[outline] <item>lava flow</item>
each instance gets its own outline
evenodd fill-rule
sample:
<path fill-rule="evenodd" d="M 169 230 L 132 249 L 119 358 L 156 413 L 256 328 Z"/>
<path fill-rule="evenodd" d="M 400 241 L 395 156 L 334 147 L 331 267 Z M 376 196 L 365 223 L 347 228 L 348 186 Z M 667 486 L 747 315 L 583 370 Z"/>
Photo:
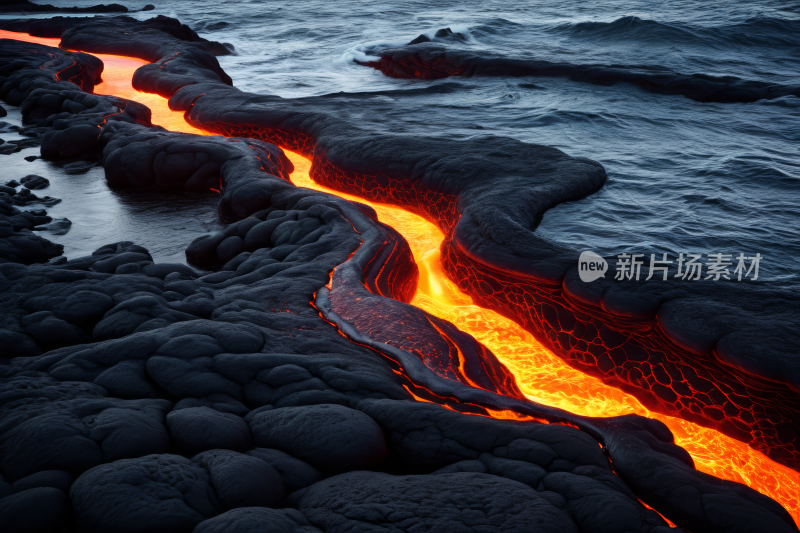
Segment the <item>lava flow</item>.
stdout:
<path fill-rule="evenodd" d="M 131 57 L 102 54 L 91 54 L 103 61 L 104 67 L 102 75 L 102 82 L 95 87 L 95 94 L 110 95 L 138 102 L 150 108 L 152 115 L 152 123 L 163 127 L 171 131 L 175 131 L 205 135 L 209 134 L 190 125 L 183 119 L 183 113 L 170 110 L 164 98 L 159 95 L 137 91 L 132 86 L 131 80 L 136 69 L 149 63 L 144 60 Z M 28 42 L 59 48 L 60 38 L 47 38 L 35 37 L 25 34 L 0 30 L 0 38 L 11 39 Z"/>
<path fill-rule="evenodd" d="M 585 416 L 605 417 L 634 413 L 662 421 L 673 433 L 676 443 L 690 453 L 697 469 L 717 477 L 742 483 L 774 499 L 789 511 L 796 523 L 800 525 L 800 473 L 774 461 L 749 446 L 718 431 L 684 420 L 648 410 L 633 396 L 571 367 L 544 346 L 518 324 L 491 310 L 478 306 L 445 275 L 440 262 L 440 246 L 445 236 L 435 224 L 402 208 L 375 202 L 329 189 L 314 182 L 309 175 L 311 164 L 304 156 L 284 150 L 296 168 L 290 177 L 294 184 L 370 205 L 377 211 L 380 221 L 392 227 L 408 241 L 420 272 L 419 286 L 411 304 L 455 325 L 460 330 L 468 333 L 493 352 L 515 377 L 520 390 L 531 400 Z M 169 110 L 166 98 L 137 91 L 131 87 L 133 72 L 147 62 L 139 59 L 101 54 L 93 54 L 104 62 L 103 81 L 94 92 L 130 99 L 148 106 L 152 112 L 152 123 L 171 130 L 206 135 L 210 134 L 186 123 L 182 113 Z M 0 38 L 8 38 L 58 47 L 59 39 L 46 39 L 0 30 Z"/>
<path fill-rule="evenodd" d="M 310 161 L 303 156 L 283 149 L 296 168 L 291 177 L 294 184 L 369 205 L 376 211 L 381 222 L 394 228 L 408 241 L 420 272 L 417 292 L 410 303 L 468 333 L 494 353 L 516 378 L 517 384 L 527 398 L 539 403 L 560 408 L 579 415 L 605 417 L 634 413 L 662 421 L 673 433 L 676 443 L 690 453 L 698 470 L 720 478 L 741 482 L 776 500 L 791 513 L 796 523 L 800 524 L 800 473 L 774 461 L 747 445 L 713 429 L 706 428 L 694 423 L 648 410 L 635 397 L 571 367 L 536 340 L 533 336 L 513 321 L 491 310 L 478 306 L 445 275 L 440 262 L 440 248 L 444 235 L 437 226 L 420 216 L 398 207 L 370 201 L 319 185 L 310 178 Z"/>

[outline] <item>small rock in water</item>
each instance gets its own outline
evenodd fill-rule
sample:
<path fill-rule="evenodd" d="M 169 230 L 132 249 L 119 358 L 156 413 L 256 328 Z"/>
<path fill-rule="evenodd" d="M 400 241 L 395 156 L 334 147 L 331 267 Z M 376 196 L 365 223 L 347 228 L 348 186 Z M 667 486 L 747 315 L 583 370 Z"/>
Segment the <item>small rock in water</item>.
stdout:
<path fill-rule="evenodd" d="M 18 126 L 14 125 L 7 122 L 0 122 L 0 133 L 8 133 L 15 132 L 15 133 L 21 130 L 22 129 Z"/>
<path fill-rule="evenodd" d="M 63 166 L 64 171 L 68 174 L 79 174 L 84 173 L 88 171 L 96 165 L 96 162 L 82 161 L 73 161 L 75 162 L 68 163 Z"/>
<path fill-rule="evenodd" d="M 5 155 L 9 155 L 18 152 L 22 149 L 14 143 L 9 142 L 7 143 L 0 144 L 0 154 Z"/>
<path fill-rule="evenodd" d="M 51 184 L 46 178 L 36 175 L 29 175 L 24 177 L 20 179 L 21 184 L 29 189 L 34 190 L 42 189 L 47 187 Z"/>
<path fill-rule="evenodd" d="M 34 229 L 38 231 L 48 231 L 55 235 L 63 235 L 67 233 L 70 229 L 72 224 L 70 220 L 66 218 L 61 218 L 59 219 L 54 219 L 48 223 L 38 226 L 37 225 Z"/>
<path fill-rule="evenodd" d="M 10 141 L 0 144 L 0 154 L 7 155 L 21 151 L 23 149 L 35 147 L 41 145 L 41 140 L 37 138 L 25 138 L 27 139 L 22 139 Z"/>
<path fill-rule="evenodd" d="M 14 196 L 16 195 L 16 191 L 13 187 L 9 186 L 0 186 L 0 192 L 6 193 L 10 196 Z"/>
<path fill-rule="evenodd" d="M 59 265 L 67 262 L 69 260 L 64 256 L 58 256 L 50 259 L 47 264 L 54 265 Z"/>
<path fill-rule="evenodd" d="M 11 180 L 5 184 L 5 187 L 8 187 L 15 188 L 17 187 L 21 184 L 15 180 Z"/>
<path fill-rule="evenodd" d="M 48 207 L 51 207 L 61 202 L 61 199 L 54 198 L 47 196 L 41 198 L 32 193 L 29 189 L 23 188 L 13 196 L 12 200 L 15 205 L 24 206 L 35 203 L 40 203 Z"/>
<path fill-rule="evenodd" d="M 38 156 L 26 156 L 24 159 L 29 162 L 35 161 L 35 160 L 39 158 Z"/>

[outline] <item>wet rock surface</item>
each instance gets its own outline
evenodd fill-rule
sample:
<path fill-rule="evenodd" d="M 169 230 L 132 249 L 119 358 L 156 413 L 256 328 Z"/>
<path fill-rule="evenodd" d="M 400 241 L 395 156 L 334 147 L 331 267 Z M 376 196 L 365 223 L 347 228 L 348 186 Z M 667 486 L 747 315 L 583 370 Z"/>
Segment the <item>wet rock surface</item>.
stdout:
<path fill-rule="evenodd" d="M 20 179 L 20 183 L 28 189 L 34 190 L 39 189 L 43 189 L 49 186 L 49 180 L 40 176 L 34 175 L 29 175 Z"/>
<path fill-rule="evenodd" d="M 286 179 L 292 167 L 279 148 L 264 141 L 213 138 L 171 133 L 149 126 L 149 111 L 129 101 L 121 114 L 117 100 L 88 94 L 46 77 L 47 71 L 12 47 L 6 83 L 19 93 L 26 115 L 36 117 L 49 129 L 43 136 L 42 155 L 49 159 L 100 158 L 112 186 L 186 188 L 221 185 L 220 217 L 236 222 L 223 231 L 200 237 L 185 250 L 192 265 L 215 271 L 208 274 L 182 264 L 154 263 L 148 250 L 131 242 L 111 243 L 88 256 L 37 265 L 13 258 L 1 265 L 0 358 L 0 512 L 16 530 L 66 526 L 81 531 L 392 531 L 428 528 L 435 531 L 528 531 L 533 523 L 539 531 L 667 531 L 667 523 L 639 500 L 693 531 L 797 531 L 786 511 L 751 489 L 696 472 L 664 426 L 634 417 L 580 421 L 582 430 L 535 404 L 525 404 L 553 424 L 501 420 L 448 410 L 438 404 L 415 401 L 409 391 L 425 384 L 452 386 L 428 369 L 415 374 L 384 352 L 348 340 L 312 306 L 335 268 L 347 262 L 355 250 L 382 243 L 391 233 L 364 210 L 338 198 L 295 187 Z M 574 170 L 595 170 L 589 183 L 573 178 L 587 193 L 603 184 L 599 164 L 520 144 L 510 148 Z M 153 54 L 181 39 L 163 31 L 143 47 Z M 166 87 L 198 67 L 185 64 L 175 73 L 169 63 L 162 69 Z M 320 131 L 340 125 L 325 115 L 315 119 Z M 185 93 L 227 85 L 223 82 L 186 86 Z M 70 38 L 78 41 L 94 34 L 75 25 Z M 354 139 L 341 154 L 344 162 L 363 139 Z M 201 49 L 196 64 L 214 57 Z M 308 120 L 304 111 L 284 120 Z M 160 74 L 144 69 L 143 81 Z M 417 149 L 414 141 L 399 150 Z M 429 149 L 458 146 L 449 142 Z"/>
<path fill-rule="evenodd" d="M 586 65 L 507 57 L 484 50 L 472 50 L 463 45 L 466 37 L 447 28 L 437 30 L 433 40 L 422 34 L 404 46 L 368 49 L 366 54 L 379 57 L 378 61 L 355 61 L 360 64 L 374 68 L 391 77 L 402 78 L 437 79 L 454 76 L 470 77 L 477 76 L 504 76 L 559 77 L 601 85 L 611 85 L 622 82 L 638 86 L 645 90 L 662 94 L 677 94 L 702 102 L 742 103 L 800 95 L 800 87 L 757 81 L 744 80 L 734 76 L 716 76 L 701 74 L 681 74 L 659 65 Z"/>

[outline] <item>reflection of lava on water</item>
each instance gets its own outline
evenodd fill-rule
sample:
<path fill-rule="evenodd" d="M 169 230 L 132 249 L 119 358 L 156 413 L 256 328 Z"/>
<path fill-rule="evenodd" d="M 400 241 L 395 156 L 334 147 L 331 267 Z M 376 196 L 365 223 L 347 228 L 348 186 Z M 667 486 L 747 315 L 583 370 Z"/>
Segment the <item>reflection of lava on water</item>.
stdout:
<path fill-rule="evenodd" d="M 453 330 L 444 331 L 442 324 L 429 323 L 440 333 L 441 339 L 402 339 L 401 330 L 389 330 L 384 341 L 415 353 L 435 371 L 441 370 L 430 362 L 437 358 L 426 352 L 425 342 L 442 341 L 455 361 L 464 362 L 459 343 L 448 339 L 459 331 L 468 333 L 493 354 L 513 377 L 508 382 L 502 375 L 490 374 L 489 380 L 499 392 L 526 397 L 537 402 L 587 416 L 611 416 L 634 413 L 662 420 L 673 433 L 677 443 L 691 454 L 698 469 L 718 477 L 743 483 L 777 500 L 800 522 L 800 474 L 771 460 L 742 442 L 684 419 L 668 416 L 648 409 L 634 396 L 569 366 L 520 325 L 496 312 L 478 305 L 450 279 L 443 269 L 440 253 L 451 254 L 447 274 L 454 275 L 466 286 L 470 276 L 483 275 L 458 262 L 458 253 L 447 241 L 441 246 L 454 223 L 447 223 L 446 213 L 453 212 L 455 199 L 442 196 L 430 200 L 426 212 L 442 214 L 435 221 L 451 226 L 443 233 L 437 225 L 405 209 L 329 189 L 311 179 L 311 161 L 296 153 L 286 152 L 296 168 L 290 179 L 297 185 L 331 193 L 349 200 L 368 204 L 375 210 L 380 221 L 395 229 L 407 240 L 420 273 L 417 291 L 401 290 L 414 306 L 454 326 Z M 185 122 L 183 114 L 169 109 L 163 97 L 134 90 L 131 85 L 133 71 L 148 62 L 133 58 L 96 54 L 104 63 L 103 81 L 94 92 L 134 100 L 152 109 L 152 122 L 171 130 L 209 135 Z M 257 137 L 269 142 L 299 150 L 302 144 L 272 131 L 240 131 L 218 127 L 218 133 Z M 337 182 L 335 170 L 315 161 L 314 178 L 350 190 L 361 190 L 365 196 L 374 197 L 381 191 L 366 191 L 343 180 Z M 485 389 L 488 383 L 476 383 L 461 364 L 446 366 L 456 374 L 448 377 Z M 57 47 L 59 39 L 34 38 L 0 30 L 0 36 Z M 557 333 L 546 342 L 552 346 L 564 343 L 571 348 L 572 339 L 559 337 L 558 330 L 576 332 L 575 324 L 570 329 L 562 325 L 550 328 Z M 517 418 L 512 412 L 483 411 L 498 418 Z M 499 295 L 485 278 L 477 283 L 489 286 L 482 294 Z M 414 205 L 410 198 L 393 199 L 404 205 Z M 525 306 L 525 294 L 517 295 L 519 306 Z M 550 326 L 557 326 L 560 315 L 556 314 Z M 416 397 L 422 400 L 436 400 L 435 396 Z M 535 331 L 543 329 L 531 324 L 524 324 Z M 382 294 L 380 287 L 368 287 L 374 292 Z M 664 408 L 662 402 L 653 402 L 653 406 Z M 552 317 L 543 316 L 548 324 Z"/>

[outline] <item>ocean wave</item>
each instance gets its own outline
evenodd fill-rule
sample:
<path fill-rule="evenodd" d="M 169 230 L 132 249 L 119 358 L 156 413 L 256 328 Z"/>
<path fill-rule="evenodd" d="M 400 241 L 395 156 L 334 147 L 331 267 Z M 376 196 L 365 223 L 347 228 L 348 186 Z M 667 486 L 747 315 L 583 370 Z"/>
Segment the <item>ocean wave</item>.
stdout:
<path fill-rule="evenodd" d="M 601 40 L 632 41 L 651 43 L 677 44 L 718 47 L 741 46 L 794 47 L 800 46 L 800 20 L 788 20 L 765 17 L 750 18 L 743 23 L 712 27 L 705 27 L 679 22 L 668 23 L 644 19 L 634 16 L 625 16 L 610 22 L 585 22 L 560 24 L 550 29 L 551 33 L 563 34 L 577 38 Z"/>

